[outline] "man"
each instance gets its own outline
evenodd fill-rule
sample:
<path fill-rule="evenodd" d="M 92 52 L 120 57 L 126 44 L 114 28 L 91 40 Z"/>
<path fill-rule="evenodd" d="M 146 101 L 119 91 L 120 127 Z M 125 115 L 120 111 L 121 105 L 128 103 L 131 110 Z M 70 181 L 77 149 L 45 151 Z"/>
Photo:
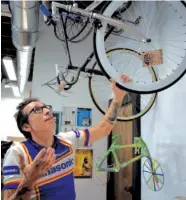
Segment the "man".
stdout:
<path fill-rule="evenodd" d="M 18 111 L 16 115 L 17 124 L 19 129 L 27 139 L 26 141 L 16 144 L 9 149 L 4 159 L 3 171 L 4 183 L 4 200 L 30 199 L 51 200 L 56 199 L 75 200 L 75 193 L 73 173 L 74 159 L 73 153 L 75 149 L 92 144 L 94 142 L 104 137 L 109 135 L 117 119 L 117 115 L 120 109 L 123 98 L 126 92 L 118 88 L 114 80 L 111 80 L 111 86 L 113 91 L 114 97 L 110 106 L 102 121 L 98 124 L 83 131 L 73 131 L 65 133 L 59 133 L 56 138 L 53 133 L 55 125 L 55 121 L 52 115 L 51 106 L 48 106 L 36 99 L 29 99 L 18 105 Z M 125 83 L 131 80 L 122 74 L 121 78 Z"/>
<path fill-rule="evenodd" d="M 90 165 L 89 162 L 88 157 L 85 157 L 83 160 L 82 168 L 82 172 L 81 175 L 84 176 L 90 176 L 92 172 L 91 169 L 92 165 L 91 167 L 91 163 Z"/>

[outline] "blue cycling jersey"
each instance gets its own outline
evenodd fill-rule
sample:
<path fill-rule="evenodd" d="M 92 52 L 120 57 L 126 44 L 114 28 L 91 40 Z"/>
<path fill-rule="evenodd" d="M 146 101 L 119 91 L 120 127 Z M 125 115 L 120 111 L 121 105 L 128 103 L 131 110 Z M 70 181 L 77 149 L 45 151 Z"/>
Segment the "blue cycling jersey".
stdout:
<path fill-rule="evenodd" d="M 38 179 L 34 188 L 31 195 L 30 199 L 51 200 L 55 199 L 75 200 L 76 196 L 75 191 L 73 171 L 74 169 L 74 150 L 84 146 L 88 146 L 89 140 L 89 133 L 88 129 L 82 131 L 78 130 L 73 131 L 64 133 L 60 133 L 56 136 L 54 136 L 54 141 L 53 148 L 55 149 L 56 159 L 55 163 L 53 165 L 42 178 Z M 3 166 L 3 174 L 4 190 L 17 188 L 23 175 L 22 171 L 20 170 L 18 165 L 19 161 L 18 153 L 23 153 L 26 164 L 30 164 L 35 157 L 43 147 L 31 140 L 26 140 L 26 141 L 12 145 L 5 155 Z"/>

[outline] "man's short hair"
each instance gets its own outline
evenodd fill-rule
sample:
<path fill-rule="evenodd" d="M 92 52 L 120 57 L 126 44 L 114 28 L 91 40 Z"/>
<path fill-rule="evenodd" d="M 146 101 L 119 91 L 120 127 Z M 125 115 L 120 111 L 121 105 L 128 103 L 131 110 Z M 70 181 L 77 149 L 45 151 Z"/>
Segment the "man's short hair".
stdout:
<path fill-rule="evenodd" d="M 23 130 L 23 128 L 22 130 L 24 124 L 27 123 L 28 123 L 28 117 L 27 115 L 23 110 L 27 105 L 33 102 L 36 102 L 41 101 L 39 99 L 35 98 L 28 98 L 30 99 L 25 99 L 23 102 L 19 103 L 19 104 L 16 109 L 17 109 L 17 111 L 14 116 L 15 116 L 16 121 L 17 125 L 17 126 L 19 130 L 24 136 L 24 137 L 28 139 L 32 139 L 31 133 Z"/>

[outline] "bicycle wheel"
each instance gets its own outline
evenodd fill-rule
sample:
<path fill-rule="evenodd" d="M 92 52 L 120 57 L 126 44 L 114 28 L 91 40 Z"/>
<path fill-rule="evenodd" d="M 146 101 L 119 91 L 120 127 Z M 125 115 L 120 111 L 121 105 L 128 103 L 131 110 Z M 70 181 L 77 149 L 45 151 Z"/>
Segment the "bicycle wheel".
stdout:
<path fill-rule="evenodd" d="M 122 107 L 124 107 L 121 112 L 117 119 L 119 121 L 128 121 L 136 119 L 142 116 L 150 110 L 154 103 L 157 95 L 157 93 L 151 94 L 146 94 L 142 95 L 133 93 L 127 93 L 125 97 L 124 98 Z M 94 75 L 89 77 L 89 92 L 92 100 L 99 111 L 103 114 L 105 114 L 108 108 L 108 103 L 111 98 L 112 94 L 112 91 L 110 87 L 109 80 L 104 76 L 98 76 Z M 133 65 L 137 65 L 141 60 L 141 56 L 139 53 L 129 49 L 120 48 L 116 48 L 111 50 L 107 52 L 107 56 L 112 65 L 119 65 L 125 60 L 129 61 L 133 59 Z M 148 77 L 153 81 L 157 81 L 156 75 L 153 69 L 149 68 L 151 76 L 152 77 Z M 93 69 L 98 69 L 99 71 L 99 66 L 95 62 L 92 68 Z M 123 58 L 122 60 L 119 58 Z"/>
<path fill-rule="evenodd" d="M 94 48 L 97 61 L 107 78 L 113 77 L 121 88 L 132 92 L 145 93 L 151 93 L 160 91 L 166 89 L 178 81 L 186 72 L 186 31 L 186 12 L 185 5 L 180 2 L 174 1 L 135 1 L 126 11 L 122 13 L 122 20 L 129 26 L 137 30 L 148 38 L 149 38 L 148 42 L 143 42 L 134 36 L 133 37 L 132 33 L 128 34 L 126 29 L 120 36 L 111 34 L 104 42 L 104 37 L 107 30 L 107 23 L 102 20 L 102 26 L 96 29 L 94 36 Z M 142 54 L 143 62 L 138 74 L 132 74 L 135 70 L 133 66 L 128 66 L 126 62 L 123 63 L 123 67 L 120 67 L 120 71 L 118 71 L 112 66 L 107 57 L 106 52 L 108 48 L 116 48 L 119 47 L 123 47 L 133 49 Z M 114 1 L 104 10 L 103 15 L 110 17 L 123 3 L 119 1 Z M 158 80 L 154 82 L 146 80 L 146 75 L 151 72 L 147 68 L 154 68 Z M 118 74 L 121 73 L 126 74 L 134 80 L 130 83 L 122 83 Z M 136 20 L 140 20 L 136 25 Z"/>
<path fill-rule="evenodd" d="M 90 34 L 92 32 L 93 28 L 92 24 L 88 17 L 86 17 L 80 14 L 81 13 L 76 14 L 72 13 L 67 13 L 66 16 L 65 21 L 65 25 L 68 38 L 69 41 L 73 43 L 77 43 L 81 42 L 87 38 Z M 76 1 L 77 6 L 82 9 L 84 9 L 92 3 L 94 2 L 92 1 Z M 97 12 L 102 13 L 102 12 L 108 4 L 108 2 L 103 2 L 97 7 L 99 8 L 94 9 L 94 12 Z M 72 4 L 72 2 L 68 1 L 67 0 L 67 4 Z"/>
<path fill-rule="evenodd" d="M 77 43 L 82 41 L 86 39 L 90 34 L 92 31 L 92 24 L 90 23 L 88 18 L 83 16 L 79 14 L 73 14 L 71 13 L 67 15 L 65 22 L 66 29 L 68 37 L 68 40 L 73 43 Z"/>
<path fill-rule="evenodd" d="M 161 166 L 156 160 L 151 158 L 147 158 L 143 165 L 143 176 L 146 183 L 151 190 L 155 191 L 159 191 L 163 188 L 164 182 L 164 175 L 163 170 Z"/>
<path fill-rule="evenodd" d="M 59 9 L 59 15 L 63 15 L 62 16 L 64 22 L 65 30 L 67 34 L 67 39 L 71 42 L 75 42 L 73 43 L 84 41 L 82 40 L 86 39 L 91 32 L 92 30 L 92 26 L 87 17 L 80 15 L 82 14 L 77 14 L 65 12 L 61 9 Z M 61 19 L 57 21 L 56 22 L 56 26 L 55 24 L 54 31 L 55 35 L 59 40 L 63 41 L 65 40 L 64 36 L 62 19 Z M 71 5 L 76 2 L 67 1 L 62 1 L 64 2 L 57 2 L 60 3 L 68 5 Z M 79 3 L 81 2 L 77 2 L 76 3 L 79 8 Z"/>

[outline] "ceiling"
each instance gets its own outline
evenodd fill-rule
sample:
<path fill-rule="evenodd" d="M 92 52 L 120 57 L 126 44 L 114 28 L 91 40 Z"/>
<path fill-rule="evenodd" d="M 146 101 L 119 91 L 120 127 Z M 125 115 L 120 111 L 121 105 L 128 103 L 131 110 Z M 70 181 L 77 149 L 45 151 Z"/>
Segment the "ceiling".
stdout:
<path fill-rule="evenodd" d="M 11 23 L 11 15 L 9 12 L 8 5 L 8 1 L 1 1 L 1 82 L 3 78 L 8 79 L 4 65 L 2 61 L 3 57 L 7 56 L 12 58 L 15 64 L 15 70 L 16 68 L 17 59 L 16 56 L 16 49 L 13 44 L 12 42 Z M 33 75 L 34 62 L 35 48 L 33 52 L 32 59 L 30 69 L 30 73 L 28 79 L 28 81 L 32 81 Z"/>

